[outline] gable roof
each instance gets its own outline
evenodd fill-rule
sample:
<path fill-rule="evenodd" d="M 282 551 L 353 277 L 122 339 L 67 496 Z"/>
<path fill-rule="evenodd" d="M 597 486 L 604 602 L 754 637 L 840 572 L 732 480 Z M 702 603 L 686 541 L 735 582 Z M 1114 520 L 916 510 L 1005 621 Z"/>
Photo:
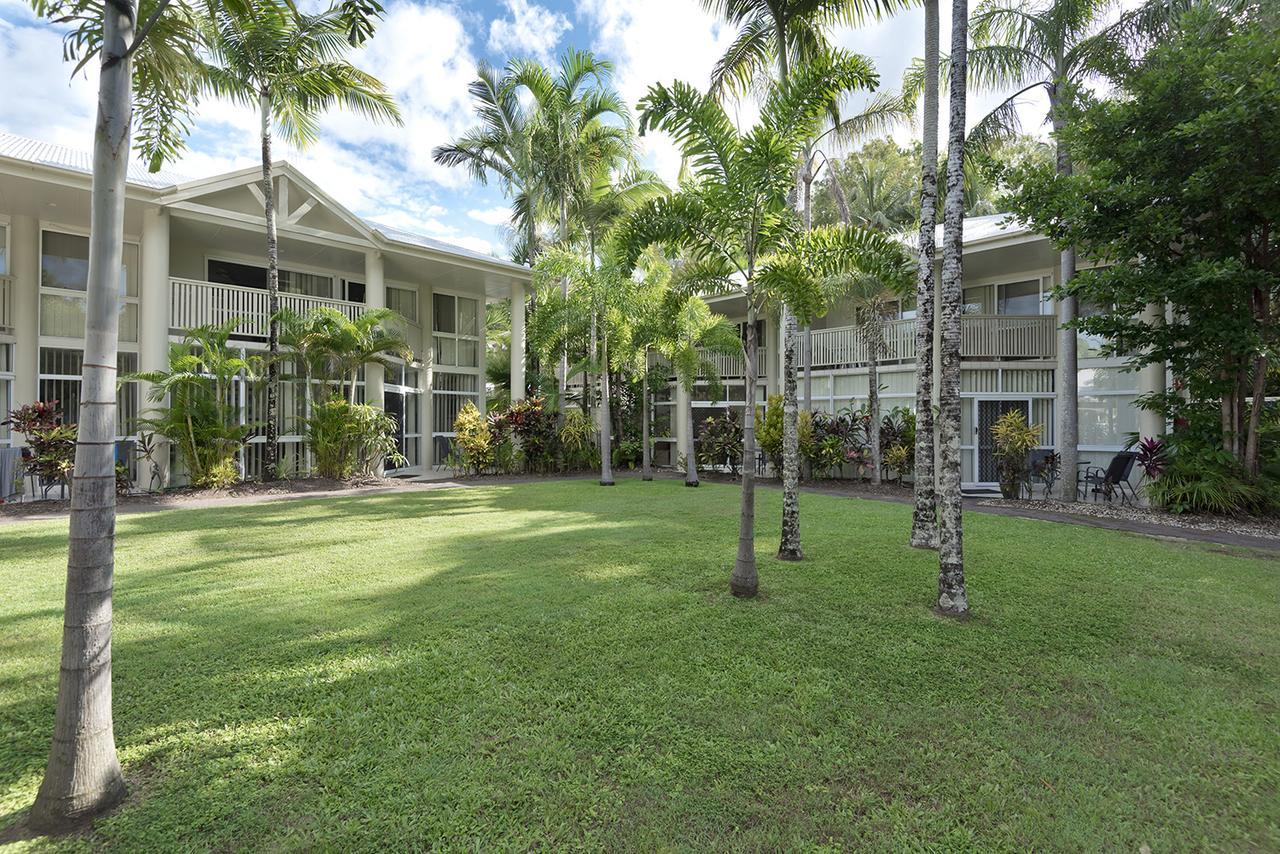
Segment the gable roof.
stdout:
<path fill-rule="evenodd" d="M 277 174 L 286 173 L 356 231 L 368 237 L 375 235 L 386 243 L 497 265 L 527 275 L 530 268 L 505 259 L 472 250 L 424 235 L 389 227 L 354 214 L 326 193 L 303 173 L 287 161 L 277 161 Z M 8 158 L 86 175 L 92 175 L 92 155 L 87 152 L 0 131 L 0 158 Z M 130 160 L 126 180 L 128 184 L 175 195 L 180 199 L 191 198 L 207 187 L 213 189 L 242 178 L 247 182 L 260 173 L 260 167 L 250 167 L 200 179 L 194 179 L 169 169 L 149 173 L 143 165 Z"/>

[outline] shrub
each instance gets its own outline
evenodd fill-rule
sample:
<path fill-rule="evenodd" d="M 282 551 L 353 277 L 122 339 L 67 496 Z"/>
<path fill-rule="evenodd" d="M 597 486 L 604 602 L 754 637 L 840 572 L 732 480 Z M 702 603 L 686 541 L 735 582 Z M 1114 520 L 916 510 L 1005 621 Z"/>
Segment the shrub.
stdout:
<path fill-rule="evenodd" d="M 1230 516 L 1275 513 L 1280 502 L 1279 490 L 1266 478 L 1250 482 L 1232 463 L 1213 454 L 1182 453 L 1173 456 L 1158 478 L 1148 483 L 1142 488 L 1151 504 L 1173 513 L 1201 513 Z"/>
<path fill-rule="evenodd" d="M 564 413 L 564 420 L 559 433 L 559 440 L 564 451 L 565 465 L 570 470 L 594 468 L 599 465 L 599 457 L 594 442 L 598 429 L 593 419 L 583 411 L 575 408 Z"/>
<path fill-rule="evenodd" d="M 489 415 L 491 428 L 497 425 L 499 434 L 510 431 L 516 445 L 512 460 L 517 466 L 522 463 L 525 471 L 532 473 L 543 473 L 551 471 L 555 463 L 557 441 L 555 416 L 545 408 L 545 398 L 538 396 L 511 403 L 505 411 Z"/>
<path fill-rule="evenodd" d="M 888 449 L 883 456 L 883 462 L 886 468 L 897 473 L 897 480 L 901 481 L 904 474 L 912 469 L 913 464 L 914 448 L 901 444 L 897 444 Z"/>
<path fill-rule="evenodd" d="M 784 410 L 782 395 L 771 395 L 762 417 L 758 409 L 756 415 L 756 433 L 758 446 L 777 475 L 781 475 L 783 464 L 783 420 Z M 798 414 L 799 451 L 802 460 L 810 463 L 812 470 L 815 449 L 814 444 L 815 438 L 812 415 L 802 409 Z"/>
<path fill-rule="evenodd" d="M 494 445 L 488 422 L 472 402 L 467 402 L 461 409 L 454 422 L 455 444 L 459 457 L 461 472 L 478 475 L 487 471 L 492 467 L 494 460 Z"/>
<path fill-rule="evenodd" d="M 1156 480 L 1161 476 L 1169 462 L 1168 449 L 1166 442 L 1162 438 L 1152 437 L 1139 439 L 1135 446 L 1136 462 L 1148 480 Z"/>
<path fill-rule="evenodd" d="M 313 406 L 311 416 L 307 423 L 307 438 L 316 463 L 316 471 L 320 476 L 340 480 L 355 476 L 369 477 L 375 474 L 380 464 L 385 460 L 397 467 L 408 463 L 398 452 L 396 443 L 397 425 L 394 417 L 370 405 L 354 405 L 340 399 L 332 399 Z M 209 479 L 226 478 L 229 471 L 224 467 L 211 471 Z"/>
<path fill-rule="evenodd" d="M 26 438 L 30 453 L 24 456 L 24 467 L 27 473 L 37 476 L 44 483 L 60 483 L 65 486 L 69 485 L 74 466 L 77 431 L 76 426 L 64 424 L 59 400 L 31 403 L 12 411 L 4 423 Z"/>
<path fill-rule="evenodd" d="M 741 420 L 735 410 L 728 410 L 722 414 L 708 419 L 704 421 L 696 444 L 697 460 L 700 467 L 707 468 L 727 466 L 732 474 L 736 476 L 743 462 L 743 452 L 744 432 Z"/>
<path fill-rule="evenodd" d="M 613 464 L 616 468 L 632 470 L 639 468 L 643 461 L 643 443 L 638 440 L 627 440 L 619 443 L 613 454 Z"/>
<path fill-rule="evenodd" d="M 1040 441 L 1042 427 L 1029 425 L 1023 412 L 1015 409 L 1007 412 L 997 420 L 991 431 L 995 446 L 994 450 L 1002 493 L 1005 498 L 1014 498 L 1018 496 L 1022 482 L 1026 479 L 1029 469 L 1029 453 Z"/>
<path fill-rule="evenodd" d="M 801 448 L 813 476 L 818 477 L 830 475 L 851 460 L 850 452 L 861 447 L 861 425 L 854 414 L 847 411 L 835 414 L 820 411 L 812 414 L 811 419 L 801 417 Z"/>

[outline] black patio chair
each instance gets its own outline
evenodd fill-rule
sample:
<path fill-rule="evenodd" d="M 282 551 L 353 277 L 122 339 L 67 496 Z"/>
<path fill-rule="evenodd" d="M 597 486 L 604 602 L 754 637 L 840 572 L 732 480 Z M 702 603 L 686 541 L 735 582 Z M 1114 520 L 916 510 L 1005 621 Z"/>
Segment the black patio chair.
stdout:
<path fill-rule="evenodd" d="M 1036 484 L 1041 484 L 1043 488 L 1043 495 L 1046 500 L 1052 495 L 1055 484 L 1060 475 L 1060 461 L 1058 455 L 1051 449 L 1034 449 L 1029 452 L 1027 474 L 1024 486 L 1028 499 L 1034 498 L 1034 489 Z"/>
<path fill-rule="evenodd" d="M 1122 452 L 1115 455 L 1105 469 L 1098 467 L 1090 467 L 1085 469 L 1078 479 L 1078 488 L 1083 499 L 1093 495 L 1095 500 L 1100 496 L 1108 502 L 1118 493 L 1123 505 L 1137 500 L 1136 491 L 1130 480 L 1136 459 L 1136 454 L 1132 452 Z"/>

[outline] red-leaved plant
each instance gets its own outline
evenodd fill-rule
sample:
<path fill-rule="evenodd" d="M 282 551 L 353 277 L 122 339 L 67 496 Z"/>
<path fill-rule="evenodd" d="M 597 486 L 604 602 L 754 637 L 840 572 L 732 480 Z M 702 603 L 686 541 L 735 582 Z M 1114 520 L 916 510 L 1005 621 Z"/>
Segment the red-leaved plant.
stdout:
<path fill-rule="evenodd" d="M 1157 480 L 1169 464 L 1169 458 L 1167 444 L 1162 438 L 1154 437 L 1141 438 L 1135 447 L 1136 461 L 1148 480 Z"/>

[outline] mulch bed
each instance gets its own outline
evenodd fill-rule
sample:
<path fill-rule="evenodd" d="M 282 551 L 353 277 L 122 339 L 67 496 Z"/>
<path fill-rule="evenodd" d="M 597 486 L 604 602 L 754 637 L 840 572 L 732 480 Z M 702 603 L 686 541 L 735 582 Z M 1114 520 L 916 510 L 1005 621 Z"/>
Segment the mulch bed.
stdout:
<path fill-rule="evenodd" d="M 1185 529 L 1207 531 L 1219 531 L 1280 540 L 1280 518 L 1237 517 L 1224 517 L 1170 513 L 1156 509 L 1093 501 L 1065 502 L 1053 500 L 992 499 L 978 502 L 979 506 L 1022 509 L 1071 515 L 1132 521 Z"/>

